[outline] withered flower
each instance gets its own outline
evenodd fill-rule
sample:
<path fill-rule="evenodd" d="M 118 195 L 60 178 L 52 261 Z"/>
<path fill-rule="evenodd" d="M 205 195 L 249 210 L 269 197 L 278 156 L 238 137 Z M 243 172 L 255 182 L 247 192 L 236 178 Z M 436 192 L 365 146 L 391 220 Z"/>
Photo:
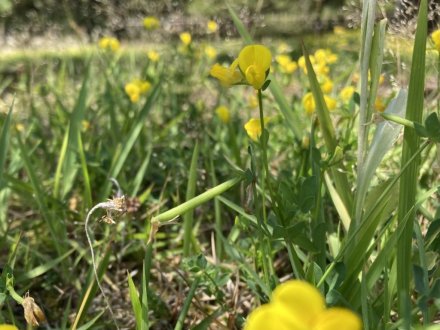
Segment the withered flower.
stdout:
<path fill-rule="evenodd" d="M 46 318 L 41 308 L 36 304 L 34 300 L 29 294 L 29 292 L 27 292 L 24 299 L 22 303 L 22 305 L 24 309 L 24 316 L 26 320 L 27 323 L 33 326 L 39 326 L 41 322 L 42 323 L 46 323 Z"/>

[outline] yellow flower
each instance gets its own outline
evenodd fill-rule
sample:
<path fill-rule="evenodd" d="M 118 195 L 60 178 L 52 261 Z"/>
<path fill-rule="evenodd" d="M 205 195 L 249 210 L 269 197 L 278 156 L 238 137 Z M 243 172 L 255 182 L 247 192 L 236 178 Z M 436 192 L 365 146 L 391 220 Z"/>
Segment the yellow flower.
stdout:
<path fill-rule="evenodd" d="M 440 52 L 440 29 L 438 29 L 431 34 L 431 38 L 433 42 L 436 49 Z"/>
<path fill-rule="evenodd" d="M 230 113 L 229 109 L 225 106 L 221 106 L 217 107 L 215 111 L 216 111 L 217 115 L 221 121 L 225 124 L 229 123 L 230 119 Z"/>
<path fill-rule="evenodd" d="M 211 20 L 209 22 L 208 20 L 207 27 L 208 33 L 215 33 L 218 29 L 218 25 L 215 21 Z"/>
<path fill-rule="evenodd" d="M 322 92 L 328 94 L 332 92 L 333 88 L 333 81 L 330 79 L 329 78 L 325 78 L 323 83 L 320 85 L 321 87 Z"/>
<path fill-rule="evenodd" d="M 206 46 L 204 51 L 206 56 L 210 59 L 212 59 L 216 58 L 217 54 L 217 52 L 215 48 L 209 45 Z"/>
<path fill-rule="evenodd" d="M 147 52 L 147 56 L 149 60 L 153 62 L 157 62 L 159 60 L 160 56 L 158 52 L 153 50 L 151 50 Z"/>
<path fill-rule="evenodd" d="M 316 104 L 312 94 L 313 93 L 309 92 L 304 95 L 304 96 L 302 100 L 303 106 L 306 111 L 307 114 L 310 115 L 314 112 L 316 108 Z M 335 109 L 337 104 L 336 100 L 330 96 L 324 95 L 324 100 L 326 104 L 329 111 L 331 111 Z"/>
<path fill-rule="evenodd" d="M 303 106 L 306 111 L 306 113 L 310 115 L 314 112 L 316 107 L 312 92 L 309 92 L 305 94 L 302 100 L 302 102 Z"/>
<path fill-rule="evenodd" d="M 260 119 L 255 118 L 251 118 L 244 126 L 244 127 L 248 135 L 252 140 L 257 141 L 259 137 L 261 134 L 261 123 Z M 264 124 L 266 124 L 269 122 L 269 118 L 265 116 L 264 120 Z"/>
<path fill-rule="evenodd" d="M 339 35 L 339 36 L 343 35 L 347 32 L 345 28 L 342 26 L 335 26 L 334 25 L 333 32 L 335 35 Z"/>
<path fill-rule="evenodd" d="M 236 59 L 231 65 L 229 68 L 224 67 L 217 63 L 212 67 L 210 71 L 210 75 L 219 80 L 220 80 L 221 84 L 226 87 L 229 87 L 242 81 L 242 77 L 241 73 L 237 70 L 238 63 L 238 59 Z"/>
<path fill-rule="evenodd" d="M 238 63 L 241 71 L 244 75 L 248 83 L 258 90 L 262 87 L 266 79 L 270 67 L 272 56 L 270 51 L 267 47 L 260 45 L 250 45 L 243 48 L 240 53 L 238 57 Z"/>
<path fill-rule="evenodd" d="M 298 59 L 298 66 L 304 70 L 302 71 L 306 74 L 307 74 L 307 70 L 306 65 L 305 58 L 306 57 L 302 56 Z M 316 61 L 315 57 L 312 55 L 310 55 L 309 58 L 312 65 L 315 65 Z"/>
<path fill-rule="evenodd" d="M 187 32 L 184 32 L 179 35 L 181 41 L 185 46 L 189 46 L 191 43 L 192 39 L 191 34 Z"/>
<path fill-rule="evenodd" d="M 129 97 L 131 102 L 133 103 L 137 103 L 138 102 L 141 95 L 146 93 L 151 87 L 151 83 L 147 81 L 138 79 L 135 79 L 130 82 L 126 84 L 124 89 L 126 93 Z"/>
<path fill-rule="evenodd" d="M 261 306 L 254 310 L 248 317 L 245 325 L 244 330 L 362 330 L 362 325 L 360 318 L 350 310 L 337 307 L 326 309 L 324 298 L 316 288 L 307 282 L 298 280 L 290 280 L 278 286 L 274 291 L 270 303 Z"/>
<path fill-rule="evenodd" d="M 287 73 L 292 73 L 296 70 L 298 66 L 295 62 L 291 60 L 290 56 L 282 54 L 283 55 L 277 55 L 275 58 L 275 59 L 280 66 L 281 67 L 281 71 Z"/>
<path fill-rule="evenodd" d="M 115 52 L 120 49 L 120 44 L 118 40 L 116 38 L 110 37 L 104 37 L 99 40 L 98 44 L 101 49 L 108 50 Z"/>
<path fill-rule="evenodd" d="M 384 112 L 384 111 L 386 108 L 385 104 L 384 104 L 382 99 L 378 97 L 377 97 L 375 101 L 374 106 L 375 110 L 379 112 Z"/>
<path fill-rule="evenodd" d="M 156 29 L 160 27 L 160 23 L 159 19 L 153 16 L 147 16 L 149 17 L 145 17 L 143 21 L 144 27 L 148 30 L 152 30 Z"/>
<path fill-rule="evenodd" d="M 18 330 L 18 328 L 13 325 L 4 324 L 0 324 L 0 330 Z"/>
<path fill-rule="evenodd" d="M 341 91 L 339 95 L 342 101 L 346 103 L 350 101 L 355 91 L 355 88 L 352 86 L 345 86 Z"/>

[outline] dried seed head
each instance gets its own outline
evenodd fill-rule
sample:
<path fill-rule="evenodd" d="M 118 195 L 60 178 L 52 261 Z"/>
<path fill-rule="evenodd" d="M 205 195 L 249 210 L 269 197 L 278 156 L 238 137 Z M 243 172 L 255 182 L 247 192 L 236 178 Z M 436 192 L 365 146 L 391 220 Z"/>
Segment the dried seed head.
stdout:
<path fill-rule="evenodd" d="M 27 323 L 33 326 L 39 326 L 41 322 L 42 323 L 46 323 L 46 319 L 44 314 L 41 308 L 36 304 L 34 300 L 29 294 L 29 292 L 27 292 L 24 299 L 22 303 L 22 305 L 24 309 L 24 316 L 26 320 Z"/>

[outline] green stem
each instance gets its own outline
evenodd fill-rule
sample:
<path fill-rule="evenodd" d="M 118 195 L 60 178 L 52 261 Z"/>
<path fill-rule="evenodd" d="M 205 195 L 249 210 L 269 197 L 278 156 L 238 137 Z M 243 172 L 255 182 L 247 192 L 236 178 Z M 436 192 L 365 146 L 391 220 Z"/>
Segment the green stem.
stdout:
<path fill-rule="evenodd" d="M 201 194 L 175 207 L 152 218 L 151 223 L 161 223 L 173 220 L 177 217 L 198 206 L 207 202 L 217 196 L 223 193 L 233 187 L 245 178 L 241 175 L 240 175 L 208 190 Z"/>
<path fill-rule="evenodd" d="M 15 290 L 13 286 L 13 276 L 9 274 L 7 274 L 6 285 L 8 292 L 9 290 L 10 295 L 17 303 L 22 304 L 24 300 Z"/>

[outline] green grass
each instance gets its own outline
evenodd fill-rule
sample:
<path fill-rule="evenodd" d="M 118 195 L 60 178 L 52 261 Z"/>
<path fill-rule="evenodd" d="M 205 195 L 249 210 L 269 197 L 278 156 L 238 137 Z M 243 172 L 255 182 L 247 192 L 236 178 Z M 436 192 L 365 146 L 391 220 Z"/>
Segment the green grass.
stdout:
<path fill-rule="evenodd" d="M 258 40 L 271 49 L 274 58 L 269 87 L 258 95 L 251 86 L 236 86 L 226 89 L 208 75 L 215 61 L 229 63 L 252 38 L 232 6 L 228 11 L 243 40 L 224 41 L 212 34 L 181 52 L 178 41 L 162 44 L 124 44 L 116 55 L 93 46 L 59 51 L 18 52 L 0 56 L 0 71 L 5 75 L 0 82 L 0 275 L 0 322 L 26 326 L 19 298 L 28 292 L 45 311 L 50 327 L 59 329 L 109 329 L 116 328 L 96 281 L 84 227 L 88 210 L 118 194 L 115 178 L 127 200 L 127 211 L 123 214 L 95 212 L 89 224 L 100 282 L 110 302 L 118 327 L 134 329 L 241 329 L 251 311 L 270 300 L 273 289 L 288 278 L 301 278 L 313 284 L 325 295 L 327 306 L 345 306 L 362 317 L 365 329 L 418 329 L 439 322 L 440 296 L 438 174 L 438 87 L 423 82 L 436 80 L 439 68 L 432 52 L 426 52 L 426 13 L 421 9 L 414 49 L 408 39 L 401 42 L 387 34 L 384 21 L 378 23 L 371 8 L 364 8 L 363 42 L 359 45 L 359 31 L 289 40 Z M 329 47 L 339 60 L 327 65 L 334 88 L 324 92 L 322 73 L 312 57 L 317 49 Z M 281 41 L 289 41 L 287 54 L 295 61 L 304 55 L 306 72 L 301 68 L 286 74 L 276 59 Z M 152 87 L 132 104 L 123 86 L 135 78 L 148 80 Z M 251 141 L 243 127 L 250 118 L 271 117 L 259 139 Z M 307 115 L 301 98 L 311 91 L 317 107 L 313 115 Z M 230 122 L 223 123 L 214 110 L 220 105 L 230 108 Z M 338 95 L 345 86 L 354 86 L 357 92 L 346 102 Z M 202 52 L 206 44 L 214 45 L 219 54 L 212 60 Z M 161 56 L 158 62 L 149 61 L 145 51 L 156 48 Z M 376 97 L 388 106 L 383 117 L 375 109 Z M 336 108 L 331 112 L 324 96 L 336 99 Z M 116 222 L 113 226 L 105 222 L 110 217 Z"/>

